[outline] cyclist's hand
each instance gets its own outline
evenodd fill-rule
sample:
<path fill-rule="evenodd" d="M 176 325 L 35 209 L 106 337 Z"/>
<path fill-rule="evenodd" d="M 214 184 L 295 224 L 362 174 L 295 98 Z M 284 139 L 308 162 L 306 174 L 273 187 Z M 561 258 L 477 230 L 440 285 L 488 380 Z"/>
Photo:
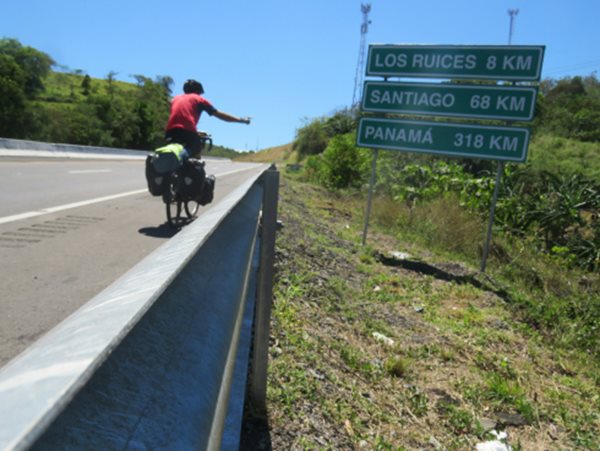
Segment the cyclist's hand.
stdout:
<path fill-rule="evenodd" d="M 240 118 L 240 122 L 242 123 L 249 124 L 251 123 L 251 119 L 250 117 L 246 117 L 244 118 Z"/>

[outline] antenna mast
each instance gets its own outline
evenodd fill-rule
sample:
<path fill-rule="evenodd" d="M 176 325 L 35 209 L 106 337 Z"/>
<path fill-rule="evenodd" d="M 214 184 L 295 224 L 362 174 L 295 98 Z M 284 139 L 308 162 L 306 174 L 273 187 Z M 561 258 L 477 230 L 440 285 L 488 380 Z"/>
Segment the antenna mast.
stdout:
<path fill-rule="evenodd" d="M 368 27 L 371 22 L 368 18 L 369 13 L 371 9 L 371 4 L 361 4 L 361 9 L 363 20 L 361 26 L 361 35 L 360 44 L 357 67 L 356 69 L 354 90 L 352 102 L 352 108 L 360 101 L 362 94 L 362 89 L 365 67 L 365 58 L 366 36 L 368 32 Z"/>
<path fill-rule="evenodd" d="M 509 39 L 507 44 L 512 45 L 512 39 L 514 28 L 514 20 L 516 16 L 519 12 L 519 9 L 509 9 L 508 12 L 510 18 Z"/>

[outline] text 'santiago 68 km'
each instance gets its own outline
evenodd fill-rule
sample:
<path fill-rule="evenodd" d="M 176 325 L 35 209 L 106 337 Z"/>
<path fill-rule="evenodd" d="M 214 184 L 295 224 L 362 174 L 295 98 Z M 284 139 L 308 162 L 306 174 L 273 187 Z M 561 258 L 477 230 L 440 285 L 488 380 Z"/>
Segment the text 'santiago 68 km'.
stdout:
<path fill-rule="evenodd" d="M 438 84 L 398 82 L 386 82 L 366 81 L 364 88 L 364 93 L 362 101 L 362 111 L 404 114 L 412 114 L 501 120 L 528 121 L 533 119 L 537 87 L 524 87 Z"/>

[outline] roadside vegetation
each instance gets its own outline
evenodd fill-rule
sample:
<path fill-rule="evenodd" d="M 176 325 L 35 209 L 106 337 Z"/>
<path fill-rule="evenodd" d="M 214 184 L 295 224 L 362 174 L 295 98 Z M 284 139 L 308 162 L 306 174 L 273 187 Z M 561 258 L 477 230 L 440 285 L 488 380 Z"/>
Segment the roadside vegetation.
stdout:
<path fill-rule="evenodd" d="M 251 443 L 270 444 L 275 449 L 474 449 L 475 445 L 494 438 L 493 431 L 508 433 L 506 440 L 514 450 L 559 449 L 599 449 L 600 441 L 600 145 L 596 132 L 600 127 L 600 84 L 594 76 L 543 82 L 528 163 L 504 165 L 490 257 L 485 275 L 478 270 L 495 177 L 495 162 L 436 158 L 398 152 L 379 152 L 374 202 L 366 247 L 361 243 L 372 152 L 355 147 L 356 116 L 350 110 L 303 123 L 291 148 L 271 150 L 270 161 L 279 161 L 283 175 L 279 216 L 285 224 L 277 239 L 277 266 L 268 397 L 270 434 Z"/>
<path fill-rule="evenodd" d="M 269 434 L 248 433 L 247 449 L 431 449 L 464 450 L 493 438 L 492 431 L 506 431 L 511 449 L 597 449 L 600 444 L 600 366 L 597 351 L 597 329 L 599 286 L 597 274 L 563 267 L 532 252 L 515 255 L 506 269 L 495 253 L 487 275 L 478 274 L 477 261 L 463 252 L 482 236 L 481 224 L 469 219 L 457 202 L 430 203 L 428 208 L 411 212 L 391 205 L 389 199 L 378 197 L 366 247 L 361 245 L 365 197 L 350 191 L 332 191 L 304 180 L 302 174 L 284 173 L 281 185 L 279 217 L 285 226 L 278 234 L 268 388 Z M 429 221 L 421 228 L 397 225 L 398 218 L 408 221 Z M 433 231 L 435 223 L 447 231 Z"/>

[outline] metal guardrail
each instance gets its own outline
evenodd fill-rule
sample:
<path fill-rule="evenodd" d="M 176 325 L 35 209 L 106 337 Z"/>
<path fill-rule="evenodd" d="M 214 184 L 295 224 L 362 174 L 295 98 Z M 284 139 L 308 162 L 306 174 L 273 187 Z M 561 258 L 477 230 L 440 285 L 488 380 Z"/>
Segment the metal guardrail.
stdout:
<path fill-rule="evenodd" d="M 270 311 L 272 269 L 273 253 L 279 173 L 272 167 L 241 186 L 149 256 L 7 365 L 0 370 L 0 449 L 234 449 L 238 447 L 252 329 L 255 333 L 254 345 L 260 352 L 252 352 L 250 400 L 259 412 L 264 411 L 266 380 L 266 350 L 268 346 L 268 315 Z"/>
<path fill-rule="evenodd" d="M 29 157 L 33 156 L 38 157 L 69 158 L 80 158 L 85 157 L 99 159 L 140 159 L 145 158 L 148 152 L 139 150 L 99 147 L 78 145 L 55 143 L 48 143 L 35 141 L 0 138 L 0 156 L 23 157 Z"/>
<path fill-rule="evenodd" d="M 28 158 L 32 157 L 41 158 L 86 159 L 134 160 L 143 160 L 151 151 L 79 145 L 56 143 L 48 143 L 35 141 L 21 140 L 0 137 L 0 157 L 19 158 Z M 212 156 L 206 154 L 202 156 L 206 160 L 230 160 L 225 157 Z"/>

